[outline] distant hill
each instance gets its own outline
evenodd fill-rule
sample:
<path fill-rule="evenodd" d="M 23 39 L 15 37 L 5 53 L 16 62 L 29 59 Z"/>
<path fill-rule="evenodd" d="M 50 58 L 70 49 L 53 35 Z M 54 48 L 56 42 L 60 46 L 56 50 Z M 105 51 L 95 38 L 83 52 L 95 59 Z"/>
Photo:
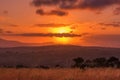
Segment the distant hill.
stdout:
<path fill-rule="evenodd" d="M 3 39 L 0 39 L 0 47 L 14 47 L 19 46 L 23 46 L 27 45 L 27 44 L 16 41 L 12 41 Z"/>
<path fill-rule="evenodd" d="M 38 46 L 48 44 L 50 43 L 25 43 L 17 41 L 8 40 L 2 39 L 0 37 L 0 46 L 1 48 L 10 47 L 14 47 L 27 46 Z"/>
<path fill-rule="evenodd" d="M 52 45 L 48 46 L 34 47 L 22 47 L 6 48 L 0 48 L 0 65 L 6 64 L 7 65 L 11 65 L 22 64 L 31 66 L 44 65 L 54 66 L 58 64 L 60 65 L 69 66 L 72 64 L 72 59 L 78 57 L 82 57 L 88 59 L 90 59 L 98 57 L 109 57 L 114 56 L 120 58 L 120 48 L 111 48 L 95 47 L 85 47 L 81 46 L 67 45 Z"/>

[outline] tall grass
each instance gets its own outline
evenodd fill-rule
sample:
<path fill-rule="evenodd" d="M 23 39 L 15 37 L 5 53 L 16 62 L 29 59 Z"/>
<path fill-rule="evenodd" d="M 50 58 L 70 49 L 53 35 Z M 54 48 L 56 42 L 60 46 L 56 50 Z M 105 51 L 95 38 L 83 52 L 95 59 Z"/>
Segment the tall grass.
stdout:
<path fill-rule="evenodd" d="M 0 80 L 120 80 L 120 70 L 118 69 L 107 68 L 105 69 L 96 69 L 98 68 L 90 69 L 83 70 L 79 69 L 46 69 L 48 70 L 40 69 L 9 69 L 1 68 L 0 71 Z"/>

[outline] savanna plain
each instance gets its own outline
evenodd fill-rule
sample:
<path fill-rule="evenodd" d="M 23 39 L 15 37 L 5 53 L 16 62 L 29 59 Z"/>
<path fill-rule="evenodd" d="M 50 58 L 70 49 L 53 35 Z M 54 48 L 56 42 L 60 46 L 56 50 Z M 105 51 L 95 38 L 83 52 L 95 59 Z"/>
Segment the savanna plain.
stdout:
<path fill-rule="evenodd" d="M 13 68 L 0 68 L 0 80 L 120 80 L 120 69 L 110 68 L 92 68 L 84 69 L 72 68 L 74 69 L 70 68 L 63 68 L 49 69 L 45 69 L 29 68 L 23 68 L 19 69 Z"/>

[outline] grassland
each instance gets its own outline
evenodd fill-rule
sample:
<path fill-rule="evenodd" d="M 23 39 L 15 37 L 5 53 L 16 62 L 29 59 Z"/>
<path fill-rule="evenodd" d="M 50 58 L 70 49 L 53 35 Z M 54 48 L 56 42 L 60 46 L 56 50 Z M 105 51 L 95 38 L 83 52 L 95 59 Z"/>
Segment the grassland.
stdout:
<path fill-rule="evenodd" d="M 0 80 L 120 80 L 120 69 L 114 69 L 110 68 L 104 69 L 88 69 L 84 70 L 78 69 L 50 69 L 46 70 L 42 69 L 9 69 L 1 68 L 0 71 Z"/>

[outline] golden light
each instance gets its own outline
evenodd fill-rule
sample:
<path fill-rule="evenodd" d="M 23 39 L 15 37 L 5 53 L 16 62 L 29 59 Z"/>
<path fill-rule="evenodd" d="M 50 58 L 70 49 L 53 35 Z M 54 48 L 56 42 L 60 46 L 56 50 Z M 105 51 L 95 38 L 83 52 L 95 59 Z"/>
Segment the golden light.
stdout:
<path fill-rule="evenodd" d="M 54 33 L 61 33 L 59 34 L 66 33 L 70 33 L 72 30 L 68 27 L 62 27 L 58 28 L 55 28 L 51 31 Z"/>
<path fill-rule="evenodd" d="M 53 34 L 54 33 L 62 34 L 65 33 L 71 33 L 72 29 L 68 26 L 67 28 L 67 26 L 65 27 L 56 28 L 52 29 Z M 70 43 L 70 38 L 68 37 L 54 37 L 55 43 L 60 44 L 66 44 Z"/>
<path fill-rule="evenodd" d="M 70 38 L 66 37 L 56 37 L 54 38 L 55 42 L 55 43 L 60 44 L 69 44 L 70 42 Z"/>

